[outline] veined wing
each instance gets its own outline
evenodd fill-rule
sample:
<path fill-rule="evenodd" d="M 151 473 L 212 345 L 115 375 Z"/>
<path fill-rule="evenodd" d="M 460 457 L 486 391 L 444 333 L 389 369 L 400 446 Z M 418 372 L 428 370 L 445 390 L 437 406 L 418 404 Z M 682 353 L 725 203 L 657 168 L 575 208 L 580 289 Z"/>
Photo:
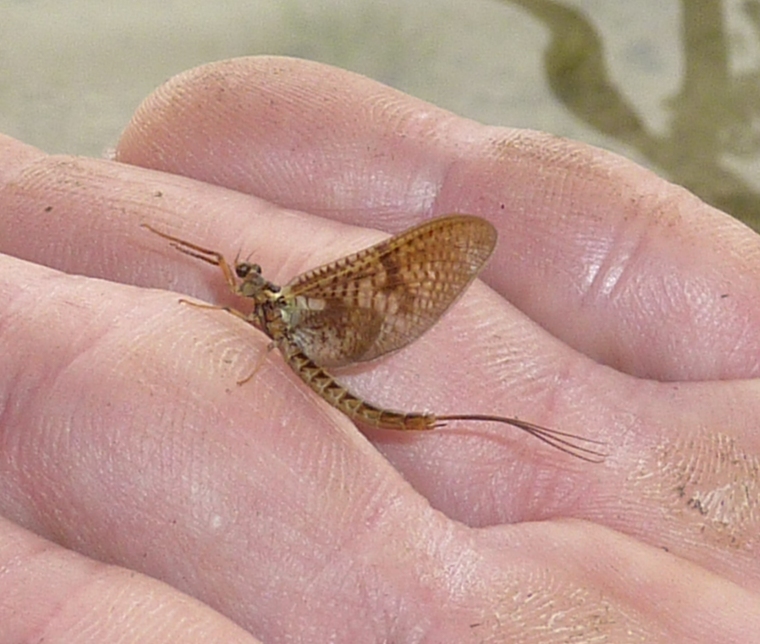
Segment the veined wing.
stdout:
<path fill-rule="evenodd" d="M 314 362 L 328 367 L 369 360 L 400 348 L 413 341 L 433 325 L 475 278 L 493 251 L 497 237 L 494 227 L 482 218 L 465 215 L 453 215 L 429 221 L 371 247 L 300 275 L 283 289 L 282 296 L 289 304 L 286 311 L 291 323 L 290 336 Z"/>

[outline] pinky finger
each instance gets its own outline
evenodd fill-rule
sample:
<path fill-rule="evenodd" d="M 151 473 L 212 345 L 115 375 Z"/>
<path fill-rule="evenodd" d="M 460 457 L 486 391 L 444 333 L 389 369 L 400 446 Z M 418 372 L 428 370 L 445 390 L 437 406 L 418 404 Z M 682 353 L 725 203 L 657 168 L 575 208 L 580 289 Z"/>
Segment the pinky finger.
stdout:
<path fill-rule="evenodd" d="M 179 641 L 189 644 L 217 641 L 245 644 L 256 644 L 257 640 L 211 608 L 163 583 L 132 571 L 92 560 L 61 547 L 20 527 L 6 519 L 0 518 L 0 620 L 4 641 L 23 642 L 34 641 L 57 642 L 139 642 L 145 644 Z"/>

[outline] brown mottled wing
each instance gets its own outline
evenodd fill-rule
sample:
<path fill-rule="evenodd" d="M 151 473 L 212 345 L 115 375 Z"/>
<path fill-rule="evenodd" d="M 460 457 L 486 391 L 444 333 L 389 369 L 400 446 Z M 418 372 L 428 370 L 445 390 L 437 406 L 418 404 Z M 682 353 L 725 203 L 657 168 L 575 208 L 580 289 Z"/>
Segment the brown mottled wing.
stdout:
<path fill-rule="evenodd" d="M 373 359 L 400 348 L 413 341 L 433 325 L 475 278 L 493 251 L 497 236 L 494 227 L 483 219 L 465 215 L 453 215 L 429 221 L 367 249 L 302 274 L 283 289 L 282 296 L 292 303 L 288 308 L 291 325 L 290 336 L 312 360 L 323 366 L 334 366 Z"/>

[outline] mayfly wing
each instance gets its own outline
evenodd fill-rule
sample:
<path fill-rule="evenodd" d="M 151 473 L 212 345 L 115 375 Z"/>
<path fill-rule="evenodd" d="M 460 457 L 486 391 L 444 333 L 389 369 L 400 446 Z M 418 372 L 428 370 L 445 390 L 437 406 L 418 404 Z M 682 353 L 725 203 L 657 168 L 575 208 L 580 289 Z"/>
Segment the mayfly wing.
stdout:
<path fill-rule="evenodd" d="M 494 227 L 484 219 L 466 215 L 453 215 L 429 221 L 371 247 L 300 275 L 282 289 L 283 298 L 289 301 L 288 313 L 292 323 L 290 335 L 308 356 L 323 366 L 336 366 L 373 359 L 409 344 L 431 327 L 456 300 L 478 274 L 494 250 L 497 237 Z"/>

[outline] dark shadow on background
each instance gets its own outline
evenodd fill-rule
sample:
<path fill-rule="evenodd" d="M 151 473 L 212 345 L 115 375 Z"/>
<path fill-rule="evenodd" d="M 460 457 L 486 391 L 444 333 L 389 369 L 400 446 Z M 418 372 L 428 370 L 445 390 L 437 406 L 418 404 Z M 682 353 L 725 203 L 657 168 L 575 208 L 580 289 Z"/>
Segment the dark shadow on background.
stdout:
<path fill-rule="evenodd" d="M 634 108 L 617 89 L 618 82 L 610 78 L 605 62 L 604 42 L 581 11 L 551 0 L 505 0 L 526 9 L 544 24 L 551 34 L 551 42 L 544 55 L 547 78 L 553 92 L 569 111 L 586 124 L 636 150 L 677 183 L 686 187 L 707 202 L 735 216 L 760 231 L 760 194 L 732 171 L 721 165 L 720 157 L 729 154 L 745 158 L 756 157 L 760 148 L 760 134 L 752 127 L 760 107 L 760 74 L 756 72 L 732 76 L 729 67 L 727 37 L 720 0 L 681 0 L 682 26 L 685 68 L 681 89 L 669 102 L 671 118 L 669 135 L 661 138 L 649 132 Z M 742 7 L 760 39 L 760 0 L 747 0 Z"/>

